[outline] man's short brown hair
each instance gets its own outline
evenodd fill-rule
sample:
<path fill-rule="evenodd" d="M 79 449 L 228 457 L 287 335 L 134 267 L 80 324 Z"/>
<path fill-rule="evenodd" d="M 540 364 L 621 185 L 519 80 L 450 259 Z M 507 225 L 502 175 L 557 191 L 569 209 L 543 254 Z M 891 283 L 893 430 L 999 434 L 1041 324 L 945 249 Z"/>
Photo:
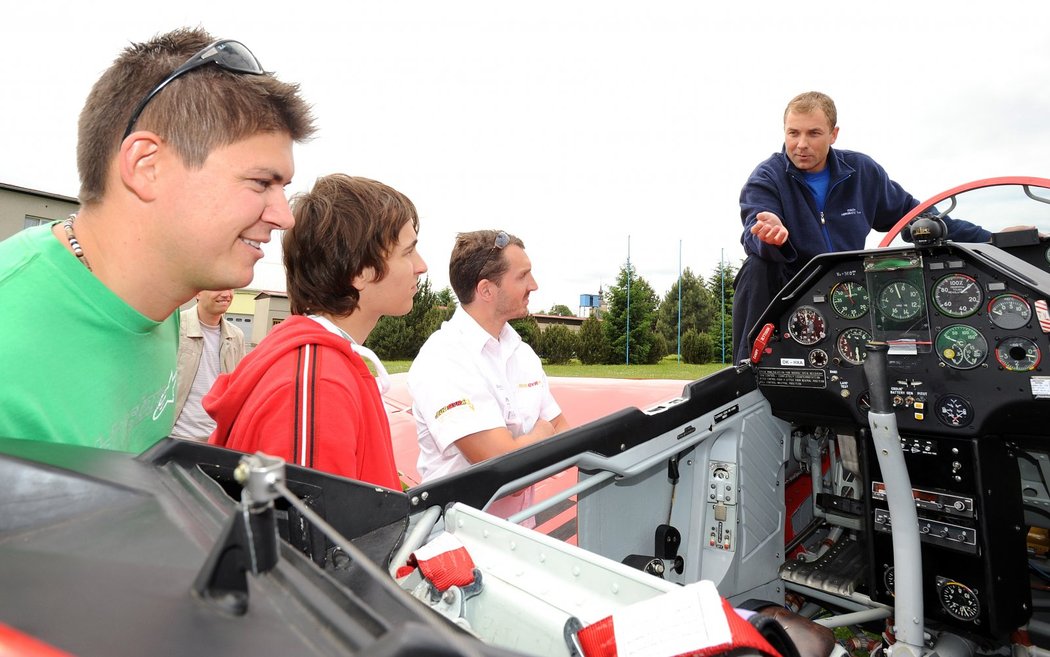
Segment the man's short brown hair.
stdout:
<path fill-rule="evenodd" d="M 171 144 L 188 167 L 200 168 L 212 150 L 264 132 L 285 132 L 296 142 L 306 140 L 314 131 L 310 107 L 300 98 L 298 85 L 281 82 L 271 74 L 253 75 L 228 71 L 216 65 L 205 65 L 175 79 L 149 102 L 136 123 L 136 128 L 151 130 Z M 127 47 L 91 89 L 79 119 L 77 160 L 81 183 L 79 198 L 84 205 L 96 202 L 103 198 L 108 169 L 121 144 L 122 136 L 135 105 L 159 83 L 187 60 L 215 39 L 203 29 L 182 28 Z"/>
<path fill-rule="evenodd" d="M 285 233 L 282 244 L 288 295 L 292 314 L 326 313 L 339 317 L 348 316 L 358 308 L 359 291 L 353 287 L 353 279 L 370 267 L 381 280 L 387 273 L 386 262 L 398 242 L 400 232 L 408 222 L 418 231 L 418 216 L 414 204 L 405 195 L 382 183 L 366 178 L 333 174 L 318 179 L 310 192 L 298 195 L 291 200 L 295 225 Z"/>
<path fill-rule="evenodd" d="M 807 114 L 819 110 L 825 115 L 830 124 L 830 128 L 833 129 L 837 126 L 837 111 L 834 101 L 827 95 L 821 92 L 813 91 L 800 94 L 791 100 L 786 107 L 784 113 L 784 120 L 785 124 L 788 113 L 793 112 L 803 114 Z"/>
<path fill-rule="evenodd" d="M 473 302 L 477 284 L 484 278 L 498 283 L 509 267 L 504 253 L 505 247 L 513 245 L 525 249 L 523 241 L 517 237 L 498 230 L 482 230 L 458 234 L 450 259 L 449 274 L 451 285 L 461 304 L 469 304 Z M 497 235 L 506 234 L 506 242 L 501 246 L 497 246 Z"/>

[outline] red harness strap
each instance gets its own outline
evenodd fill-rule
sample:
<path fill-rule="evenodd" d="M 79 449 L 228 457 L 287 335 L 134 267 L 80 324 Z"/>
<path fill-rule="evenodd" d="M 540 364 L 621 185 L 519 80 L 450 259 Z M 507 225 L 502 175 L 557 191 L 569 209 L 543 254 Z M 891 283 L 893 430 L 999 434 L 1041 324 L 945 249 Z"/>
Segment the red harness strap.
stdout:
<path fill-rule="evenodd" d="M 579 631 L 577 637 L 585 657 L 631 657 L 643 655 L 650 657 L 711 657 L 741 648 L 750 648 L 770 657 L 781 657 L 758 630 L 736 612 L 727 601 L 719 596 L 712 582 L 702 581 L 629 606 Z"/>
<path fill-rule="evenodd" d="M 463 544 L 451 534 L 443 533 L 432 541 L 413 552 L 408 561 L 408 565 L 401 566 L 395 575 L 399 578 L 406 576 L 418 567 L 423 577 L 431 582 L 439 592 L 443 592 L 453 586 L 463 587 L 473 583 L 475 579 L 475 564 Z"/>

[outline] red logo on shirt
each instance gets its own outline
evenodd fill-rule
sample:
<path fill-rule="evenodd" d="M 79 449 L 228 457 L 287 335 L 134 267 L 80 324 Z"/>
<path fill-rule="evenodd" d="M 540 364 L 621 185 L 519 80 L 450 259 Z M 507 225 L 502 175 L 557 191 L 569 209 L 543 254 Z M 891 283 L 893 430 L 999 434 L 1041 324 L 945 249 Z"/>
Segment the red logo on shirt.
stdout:
<path fill-rule="evenodd" d="M 524 383 L 519 383 L 518 386 L 520 388 L 529 388 L 541 385 L 542 382 L 540 380 L 536 380 L 536 381 Z"/>

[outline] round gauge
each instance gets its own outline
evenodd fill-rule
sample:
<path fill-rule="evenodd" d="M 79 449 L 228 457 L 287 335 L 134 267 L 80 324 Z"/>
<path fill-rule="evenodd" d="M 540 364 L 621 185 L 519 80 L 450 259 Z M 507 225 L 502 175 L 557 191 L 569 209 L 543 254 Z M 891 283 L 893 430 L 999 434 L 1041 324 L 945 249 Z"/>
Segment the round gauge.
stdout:
<path fill-rule="evenodd" d="M 865 286 L 857 281 L 848 280 L 836 284 L 831 290 L 830 297 L 831 306 L 836 313 L 843 318 L 852 320 L 860 318 L 868 312 L 870 303 L 870 297 Z"/>
<path fill-rule="evenodd" d="M 1028 324 L 1031 318 L 1031 308 L 1025 299 L 1015 294 L 1007 294 L 997 295 L 988 303 L 988 317 L 995 326 L 1005 329 L 1013 330 L 1021 328 Z"/>
<path fill-rule="evenodd" d="M 886 589 L 891 595 L 894 591 L 895 585 L 895 575 L 893 565 L 886 568 L 883 577 L 883 581 Z"/>
<path fill-rule="evenodd" d="M 955 318 L 967 317 L 975 313 L 980 307 L 983 300 L 983 294 L 980 286 L 976 280 L 970 276 L 956 273 L 943 277 L 936 282 L 933 291 L 933 303 L 942 314 Z"/>
<path fill-rule="evenodd" d="M 951 580 L 942 582 L 938 588 L 938 597 L 942 607 L 949 615 L 956 619 L 967 622 L 976 621 L 980 613 L 980 603 L 975 593 L 968 587 L 961 583 Z"/>
<path fill-rule="evenodd" d="M 976 329 L 970 326 L 961 324 L 955 324 L 946 327 L 939 332 L 935 341 L 936 352 L 944 363 L 955 369 L 965 370 L 972 369 L 980 365 L 985 359 L 988 349 L 987 342 L 984 336 Z"/>
<path fill-rule="evenodd" d="M 891 283 L 882 288 L 877 299 L 877 307 L 882 314 L 891 319 L 900 321 L 913 319 L 919 315 L 923 308 L 923 299 L 922 292 L 914 285 L 902 279 Z"/>
<path fill-rule="evenodd" d="M 1041 360 L 1041 351 L 1034 341 L 1021 337 L 1008 337 L 1000 342 L 995 351 L 996 357 L 1002 367 L 1009 371 L 1020 372 L 1026 372 L 1034 370 L 1039 364 Z"/>
<path fill-rule="evenodd" d="M 1048 263 L 1050 263 L 1050 248 L 1049 246 L 1045 254 L 1045 257 Z"/>
<path fill-rule="evenodd" d="M 937 402 L 935 408 L 935 413 L 939 420 L 945 424 L 952 427 L 960 427 L 965 426 L 971 423 L 973 418 L 973 407 L 968 401 L 959 395 L 951 394 L 941 397 Z"/>
<path fill-rule="evenodd" d="M 808 361 L 811 366 L 815 368 L 823 368 L 827 366 L 829 358 L 827 353 L 822 349 L 813 349 L 808 356 Z"/>
<path fill-rule="evenodd" d="M 860 365 L 866 357 L 866 345 L 872 338 L 871 334 L 859 327 L 852 327 L 846 329 L 840 333 L 836 342 L 836 349 L 841 358 L 852 365 Z"/>
<path fill-rule="evenodd" d="M 860 411 L 865 415 L 869 414 L 870 408 L 870 395 L 869 391 L 864 391 L 857 399 L 857 404 Z"/>
<path fill-rule="evenodd" d="M 823 315 L 816 309 L 810 306 L 800 306 L 791 316 L 789 322 L 789 334 L 799 343 L 805 345 L 813 345 L 823 340 L 826 335 L 826 324 Z"/>

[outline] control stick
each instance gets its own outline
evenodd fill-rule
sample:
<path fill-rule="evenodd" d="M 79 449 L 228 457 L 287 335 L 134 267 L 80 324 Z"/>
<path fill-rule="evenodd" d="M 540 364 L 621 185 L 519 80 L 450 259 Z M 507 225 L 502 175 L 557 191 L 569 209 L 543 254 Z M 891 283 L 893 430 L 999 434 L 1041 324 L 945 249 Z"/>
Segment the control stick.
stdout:
<path fill-rule="evenodd" d="M 894 585 L 896 636 L 897 642 L 887 648 L 889 657 L 918 657 L 924 653 L 924 618 L 920 540 L 917 513 L 910 480 L 901 446 L 897 422 L 890 399 L 888 368 L 888 345 L 884 343 L 867 343 L 864 373 L 869 386 L 870 408 L 868 416 L 873 443 L 885 486 L 890 516 L 894 566 Z"/>

